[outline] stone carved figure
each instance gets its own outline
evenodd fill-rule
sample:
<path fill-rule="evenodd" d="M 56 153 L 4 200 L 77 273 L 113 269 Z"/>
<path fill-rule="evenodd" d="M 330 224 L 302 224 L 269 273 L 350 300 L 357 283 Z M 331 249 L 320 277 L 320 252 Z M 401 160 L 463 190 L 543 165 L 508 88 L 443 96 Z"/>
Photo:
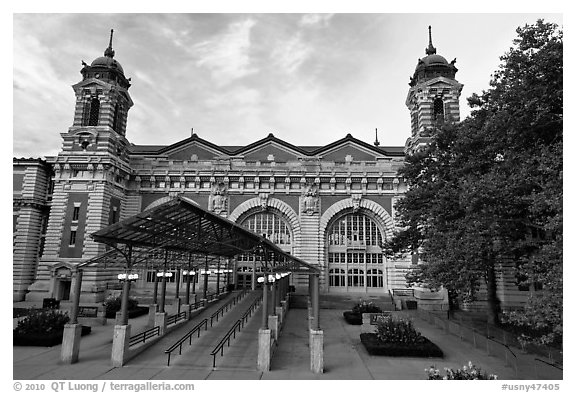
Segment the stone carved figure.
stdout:
<path fill-rule="evenodd" d="M 356 213 L 360 208 L 360 203 L 362 196 L 361 194 L 354 194 L 351 196 L 353 207 L 353 212 Z"/>
<path fill-rule="evenodd" d="M 260 193 L 259 196 L 261 209 L 262 211 L 266 211 L 268 208 L 268 204 L 269 194 L 267 193 Z"/>
<path fill-rule="evenodd" d="M 215 212 L 216 214 L 220 214 L 227 211 L 227 189 L 226 185 L 222 182 L 213 185 L 212 190 L 209 201 L 209 210 Z"/>
<path fill-rule="evenodd" d="M 319 203 L 318 190 L 318 186 L 314 184 L 315 185 L 309 185 L 304 188 L 301 199 L 301 211 L 308 215 L 313 215 L 319 213 Z"/>

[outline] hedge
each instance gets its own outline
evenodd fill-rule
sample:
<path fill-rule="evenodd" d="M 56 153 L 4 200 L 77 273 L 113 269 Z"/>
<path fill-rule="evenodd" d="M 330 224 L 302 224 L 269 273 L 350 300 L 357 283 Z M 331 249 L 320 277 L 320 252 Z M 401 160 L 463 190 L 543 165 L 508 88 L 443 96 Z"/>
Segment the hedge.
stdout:
<path fill-rule="evenodd" d="M 50 334 L 31 333 L 25 334 L 19 334 L 14 331 L 13 334 L 13 346 L 36 346 L 51 347 L 55 345 L 61 344 L 63 339 L 63 330 L 59 330 Z M 81 337 L 91 333 L 91 326 L 82 326 L 81 333 Z"/>

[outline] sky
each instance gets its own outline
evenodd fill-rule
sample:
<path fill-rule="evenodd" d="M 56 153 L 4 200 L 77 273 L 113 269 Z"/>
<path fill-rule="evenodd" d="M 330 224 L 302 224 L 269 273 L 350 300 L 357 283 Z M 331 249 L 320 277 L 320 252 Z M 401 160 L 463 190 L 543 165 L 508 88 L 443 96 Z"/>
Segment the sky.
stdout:
<path fill-rule="evenodd" d="M 110 29 L 114 29 L 113 47 L 127 77 L 131 78 L 130 94 L 135 104 L 128 113 L 127 138 L 132 143 L 142 145 L 168 145 L 189 137 L 192 129 L 202 138 L 219 145 L 242 146 L 266 137 L 270 133 L 294 145 L 326 145 L 349 134 L 370 144 L 374 141 L 376 127 L 381 146 L 403 146 L 410 135 L 410 115 L 405 105 L 409 79 L 428 44 L 428 26 L 432 25 L 432 39 L 438 53 L 448 60 L 457 59 L 457 80 L 464 85 L 460 101 L 462 119 L 470 113 L 465 98 L 488 88 L 491 75 L 498 67 L 500 58 L 512 45 L 516 28 L 543 18 L 562 25 L 562 14 L 394 13 L 316 13 L 312 14 L 202 13 L 89 14 L 85 13 L 13 13 L 13 156 L 18 157 L 39 157 L 57 155 L 61 148 L 61 136 L 72 124 L 75 99 L 72 85 L 81 81 L 81 60 L 89 63 L 101 56 L 108 45 Z"/>

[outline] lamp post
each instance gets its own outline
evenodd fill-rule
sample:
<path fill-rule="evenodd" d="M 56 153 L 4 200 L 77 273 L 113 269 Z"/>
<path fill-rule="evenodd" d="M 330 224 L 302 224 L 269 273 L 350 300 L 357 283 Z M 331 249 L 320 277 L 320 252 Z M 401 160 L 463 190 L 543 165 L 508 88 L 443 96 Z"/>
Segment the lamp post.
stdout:
<path fill-rule="evenodd" d="M 167 279 L 172 277 L 174 273 L 170 272 L 163 271 L 157 273 L 157 277 L 162 278 L 162 292 L 160 300 L 159 309 L 160 314 L 165 312 L 165 303 L 166 287 L 166 283 Z"/>
<path fill-rule="evenodd" d="M 184 270 L 182 273 L 185 278 L 186 284 L 186 291 L 185 304 L 190 304 L 190 283 L 191 277 L 195 284 L 195 278 L 196 272 L 192 270 Z"/>
<path fill-rule="evenodd" d="M 206 255 L 204 272 L 202 273 L 201 271 L 201 274 L 204 274 L 204 282 L 203 295 L 203 299 L 207 299 L 207 292 L 208 280 L 208 276 L 210 273 L 208 267 L 208 255 Z"/>
<path fill-rule="evenodd" d="M 129 273 L 128 270 L 124 273 L 120 273 L 117 277 L 119 282 L 123 283 L 123 288 L 121 304 L 121 316 L 120 325 L 127 325 L 128 317 L 128 303 L 129 297 L 130 283 L 136 281 L 140 276 L 136 273 Z"/>

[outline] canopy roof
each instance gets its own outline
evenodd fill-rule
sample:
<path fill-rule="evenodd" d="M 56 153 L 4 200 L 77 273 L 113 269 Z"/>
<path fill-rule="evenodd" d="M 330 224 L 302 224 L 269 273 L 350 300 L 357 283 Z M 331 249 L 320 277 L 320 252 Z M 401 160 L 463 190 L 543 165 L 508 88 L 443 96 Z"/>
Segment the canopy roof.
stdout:
<path fill-rule="evenodd" d="M 319 269 L 283 251 L 267 239 L 227 219 L 206 210 L 192 200 L 179 195 L 174 199 L 93 233 L 91 237 L 97 242 L 108 244 L 115 249 L 85 262 L 83 266 L 104 264 L 119 267 L 128 267 L 144 264 L 148 267 L 161 267 L 168 258 L 171 266 L 180 266 L 184 268 L 205 264 L 207 259 L 220 261 L 221 257 L 232 258 L 240 254 L 255 254 L 260 262 L 264 271 L 272 270 L 276 272 L 297 272 L 311 274 L 320 274 Z"/>

